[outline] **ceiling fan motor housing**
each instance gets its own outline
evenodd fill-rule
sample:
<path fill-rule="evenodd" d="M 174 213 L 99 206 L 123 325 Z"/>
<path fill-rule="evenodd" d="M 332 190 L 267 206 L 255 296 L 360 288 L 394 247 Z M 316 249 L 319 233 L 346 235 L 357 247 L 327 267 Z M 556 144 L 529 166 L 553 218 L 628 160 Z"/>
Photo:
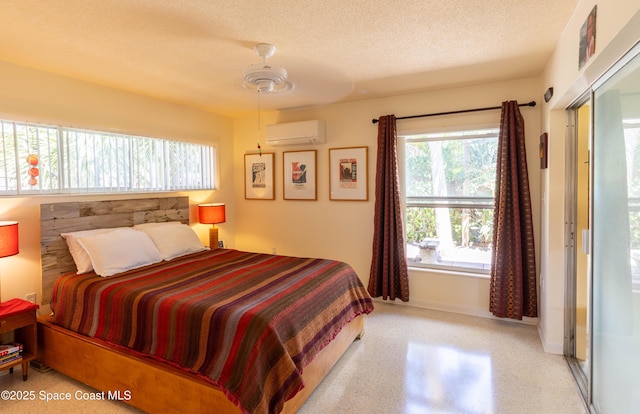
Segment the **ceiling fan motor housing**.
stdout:
<path fill-rule="evenodd" d="M 256 86 L 259 93 L 268 93 L 277 90 L 284 90 L 292 88 L 287 81 L 287 71 L 281 67 L 272 67 L 267 64 L 267 59 L 275 54 L 276 46 L 269 44 L 261 43 L 254 46 L 254 50 L 257 55 L 263 58 L 264 63 L 261 65 L 253 65 L 244 72 L 244 79 L 245 83 Z"/>
<path fill-rule="evenodd" d="M 277 87 L 285 83 L 287 79 L 287 71 L 283 68 L 278 67 L 273 69 L 271 66 L 265 65 L 266 66 L 253 67 L 245 71 L 244 76 L 245 82 L 255 85 L 259 92 L 272 92 Z"/>

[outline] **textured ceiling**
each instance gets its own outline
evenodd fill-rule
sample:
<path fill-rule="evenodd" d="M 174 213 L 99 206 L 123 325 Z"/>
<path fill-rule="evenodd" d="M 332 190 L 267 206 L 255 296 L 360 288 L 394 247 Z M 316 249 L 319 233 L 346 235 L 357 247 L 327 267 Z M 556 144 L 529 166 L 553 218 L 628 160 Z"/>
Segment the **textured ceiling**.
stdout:
<path fill-rule="evenodd" d="M 0 15 L 1 36 L 0 59 L 66 76 L 201 108 L 224 115 L 237 116 L 257 110 L 257 93 L 243 88 L 242 75 L 246 68 L 262 61 L 253 51 L 254 44 L 262 42 L 277 45 L 277 52 L 268 63 L 285 67 L 296 87 L 291 91 L 263 96 L 262 109 L 282 109 L 316 105 L 460 85 L 537 75 L 541 72 L 578 0 L 371 0 L 367 1 L 321 0 L 247 0 L 229 1 L 193 0 L 3 0 Z"/>

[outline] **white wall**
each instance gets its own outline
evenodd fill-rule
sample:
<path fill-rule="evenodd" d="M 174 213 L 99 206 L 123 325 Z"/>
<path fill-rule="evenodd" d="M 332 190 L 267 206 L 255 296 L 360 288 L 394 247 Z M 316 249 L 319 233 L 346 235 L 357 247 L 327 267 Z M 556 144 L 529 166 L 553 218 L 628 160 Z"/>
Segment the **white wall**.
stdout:
<path fill-rule="evenodd" d="M 232 153 L 232 119 L 96 85 L 46 73 L 0 61 L 0 118 L 133 134 L 154 137 L 213 144 L 217 147 L 220 156 L 219 165 L 220 186 L 217 191 L 195 191 L 180 193 L 138 194 L 119 196 L 92 195 L 71 197 L 50 196 L 0 197 L 0 220 L 17 220 L 19 224 L 20 255 L 0 259 L 0 299 L 4 301 L 15 297 L 24 298 L 27 293 L 35 292 L 41 300 L 40 240 L 39 206 L 43 203 L 91 199 L 134 198 L 154 196 L 189 195 L 192 203 L 191 222 L 203 242 L 208 244 L 208 226 L 197 224 L 197 210 L 194 206 L 201 202 L 221 201 L 229 204 L 228 223 L 219 225 L 221 237 L 233 244 L 234 200 L 232 177 L 233 166 L 231 160 L 223 155 Z"/>

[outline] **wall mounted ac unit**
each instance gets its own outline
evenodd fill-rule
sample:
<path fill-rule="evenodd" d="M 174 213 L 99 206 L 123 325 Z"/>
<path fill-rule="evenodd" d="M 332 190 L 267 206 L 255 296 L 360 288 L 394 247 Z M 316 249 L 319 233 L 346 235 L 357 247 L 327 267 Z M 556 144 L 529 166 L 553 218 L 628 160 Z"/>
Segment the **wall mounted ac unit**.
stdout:
<path fill-rule="evenodd" d="M 325 127 L 325 120 L 310 120 L 308 121 L 274 124 L 265 126 L 266 141 L 268 145 L 275 146 L 309 144 L 322 144 L 326 142 Z"/>

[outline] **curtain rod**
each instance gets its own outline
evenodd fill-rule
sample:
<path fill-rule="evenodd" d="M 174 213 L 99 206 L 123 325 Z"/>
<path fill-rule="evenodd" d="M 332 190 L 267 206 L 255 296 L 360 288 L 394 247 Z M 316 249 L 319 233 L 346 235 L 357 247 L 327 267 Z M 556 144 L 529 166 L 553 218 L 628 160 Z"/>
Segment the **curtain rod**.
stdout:
<path fill-rule="evenodd" d="M 493 107 L 489 107 L 470 109 L 453 111 L 436 113 L 416 115 L 411 116 L 397 117 L 396 120 L 410 119 L 415 118 L 435 116 L 455 114 L 481 111 L 502 109 L 502 106 L 497 106 Z M 529 103 L 518 104 L 519 107 L 526 106 L 535 107 L 537 102 L 533 101 L 527 102 Z M 375 124 L 380 121 L 377 119 L 372 119 L 372 123 Z"/>

